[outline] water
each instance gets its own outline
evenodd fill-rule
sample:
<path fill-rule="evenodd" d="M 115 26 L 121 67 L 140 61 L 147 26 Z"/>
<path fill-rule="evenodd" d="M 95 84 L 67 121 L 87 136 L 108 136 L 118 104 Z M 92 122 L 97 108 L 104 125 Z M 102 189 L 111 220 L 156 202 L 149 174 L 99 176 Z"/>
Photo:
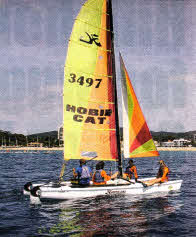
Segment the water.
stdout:
<path fill-rule="evenodd" d="M 57 152 L 46 154 L 42 153 L 0 153 L 0 236 L 86 236 L 172 236 L 195 236 L 196 226 L 195 220 L 196 216 L 196 189 L 195 185 L 196 179 L 195 173 L 196 167 L 196 152 L 184 152 L 180 151 L 176 152 L 162 151 L 161 156 L 169 167 L 171 171 L 170 179 L 183 179 L 183 184 L 180 192 L 175 192 L 167 194 L 160 194 L 144 196 L 123 196 L 107 198 L 91 198 L 80 200 L 43 202 L 41 205 L 31 205 L 28 197 L 23 196 L 22 192 L 24 183 L 32 180 L 51 179 L 58 177 L 62 163 L 62 152 Z M 139 177 L 143 177 L 154 176 L 158 169 L 157 158 L 145 158 L 135 160 L 138 170 Z M 77 160 L 72 163 L 68 162 L 68 169 L 78 165 Z M 91 161 L 90 165 L 94 166 L 95 162 Z M 115 163 L 113 163 L 113 171 L 115 168 Z M 109 167 L 109 161 L 105 168 Z M 71 177 L 71 173 L 66 175 Z"/>

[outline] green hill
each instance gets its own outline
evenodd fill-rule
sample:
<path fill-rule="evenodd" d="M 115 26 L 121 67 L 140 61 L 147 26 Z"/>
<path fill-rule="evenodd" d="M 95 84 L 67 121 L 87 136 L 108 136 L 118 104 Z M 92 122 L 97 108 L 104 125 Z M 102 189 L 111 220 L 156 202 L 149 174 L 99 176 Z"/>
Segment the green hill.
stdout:
<path fill-rule="evenodd" d="M 27 146 L 27 143 L 36 142 L 43 143 L 43 146 L 51 147 L 58 146 L 59 143 L 58 138 L 58 133 L 57 131 L 53 131 L 40 133 L 33 134 L 25 136 L 26 135 L 20 134 L 14 134 L 8 131 L 4 131 L 0 130 L 0 146 Z"/>
<path fill-rule="evenodd" d="M 57 131 L 53 131 L 45 132 L 41 133 L 31 134 L 27 136 L 20 134 L 12 133 L 8 131 L 4 131 L 0 130 L 0 146 L 16 146 L 14 145 L 22 146 L 26 146 L 28 141 L 28 143 L 33 142 L 38 142 L 43 143 L 43 146 L 51 147 L 55 146 L 59 146 L 58 133 Z M 193 135 L 196 134 L 196 131 L 189 131 L 184 133 L 180 132 L 179 133 L 162 131 L 158 132 L 151 131 L 152 136 L 154 140 L 160 142 L 177 139 L 182 138 L 186 139 L 191 140 L 193 145 L 196 145 L 193 141 Z M 120 128 L 120 131 L 121 141 L 123 137 L 123 130 L 124 129 Z"/>
<path fill-rule="evenodd" d="M 183 133 L 181 132 L 177 133 L 173 132 L 166 132 L 162 131 L 158 132 L 151 131 L 152 136 L 154 140 L 161 142 L 171 140 L 182 138 L 189 140 L 193 140 L 193 135 L 196 134 L 196 131 L 191 131 Z"/>

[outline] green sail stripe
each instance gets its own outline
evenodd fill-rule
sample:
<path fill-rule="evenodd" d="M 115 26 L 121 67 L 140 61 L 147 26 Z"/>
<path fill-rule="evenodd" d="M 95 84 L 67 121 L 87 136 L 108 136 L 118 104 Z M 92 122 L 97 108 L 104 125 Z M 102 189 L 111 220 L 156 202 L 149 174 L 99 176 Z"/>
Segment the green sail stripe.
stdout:
<path fill-rule="evenodd" d="M 127 93 L 128 107 L 129 108 L 128 111 L 128 115 L 130 123 L 131 123 L 132 115 L 133 115 L 134 103 L 131 92 L 129 88 L 129 85 L 128 78 L 126 78 L 127 89 Z"/>
<path fill-rule="evenodd" d="M 148 141 L 141 146 L 137 148 L 137 149 L 130 153 L 130 155 L 134 155 L 150 151 L 156 151 L 156 148 L 152 139 Z"/>
<path fill-rule="evenodd" d="M 122 66 L 121 70 L 122 76 L 123 91 L 124 90 L 123 96 L 125 107 L 126 110 L 128 114 L 129 120 L 129 122 L 133 112 L 133 102 L 131 94 L 129 89 L 128 82 L 127 78 L 126 77 L 125 68 L 123 62 L 122 62 L 121 66 Z M 127 95 L 126 99 L 125 96 L 125 95 Z"/>

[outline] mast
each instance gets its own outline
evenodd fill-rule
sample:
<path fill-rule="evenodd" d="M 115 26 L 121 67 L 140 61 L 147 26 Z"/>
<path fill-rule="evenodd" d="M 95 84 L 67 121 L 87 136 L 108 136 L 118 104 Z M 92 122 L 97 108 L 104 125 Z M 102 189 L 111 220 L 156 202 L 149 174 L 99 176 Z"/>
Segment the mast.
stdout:
<path fill-rule="evenodd" d="M 116 131 L 117 143 L 118 161 L 118 168 L 121 178 L 122 176 L 122 159 L 121 154 L 120 137 L 119 121 L 118 108 L 117 90 L 116 76 L 115 63 L 114 42 L 114 38 L 113 25 L 112 6 L 112 0 L 108 0 L 109 19 L 110 24 L 111 38 L 111 49 L 112 67 L 113 83 L 114 89 L 114 93 L 115 99 L 114 97 L 115 105 L 115 113 Z"/>

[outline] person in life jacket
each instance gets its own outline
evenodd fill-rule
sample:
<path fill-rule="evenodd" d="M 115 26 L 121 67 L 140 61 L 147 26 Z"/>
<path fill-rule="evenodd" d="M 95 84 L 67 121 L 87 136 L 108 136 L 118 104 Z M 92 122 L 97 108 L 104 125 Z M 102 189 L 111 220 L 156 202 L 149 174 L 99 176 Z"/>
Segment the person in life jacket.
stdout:
<path fill-rule="evenodd" d="M 96 170 L 93 175 L 92 180 L 94 185 L 104 185 L 111 179 L 115 179 L 117 177 L 118 173 L 119 172 L 117 172 L 110 176 L 111 175 L 107 175 L 106 171 L 104 169 L 104 165 L 105 165 L 103 161 L 100 161 L 100 162 L 96 164 Z"/>
<path fill-rule="evenodd" d="M 163 160 L 160 160 L 159 163 L 160 165 L 156 178 L 148 181 L 143 182 L 144 185 L 145 183 L 145 186 L 151 186 L 157 183 L 161 183 L 169 181 L 168 180 L 169 169 L 166 165 Z"/>
<path fill-rule="evenodd" d="M 78 184 L 81 185 L 86 186 L 90 184 L 91 176 L 92 176 L 92 172 L 90 167 L 86 166 L 86 160 L 82 159 L 80 159 L 80 166 L 75 169 L 74 167 L 73 170 L 73 174 L 74 178 L 78 178 Z"/>
<path fill-rule="evenodd" d="M 129 165 L 126 169 L 125 173 L 123 174 L 123 178 L 129 180 L 132 178 L 133 174 L 134 174 L 135 179 L 136 183 L 138 178 L 137 170 L 136 166 L 133 164 L 133 160 L 131 158 L 128 163 Z"/>

